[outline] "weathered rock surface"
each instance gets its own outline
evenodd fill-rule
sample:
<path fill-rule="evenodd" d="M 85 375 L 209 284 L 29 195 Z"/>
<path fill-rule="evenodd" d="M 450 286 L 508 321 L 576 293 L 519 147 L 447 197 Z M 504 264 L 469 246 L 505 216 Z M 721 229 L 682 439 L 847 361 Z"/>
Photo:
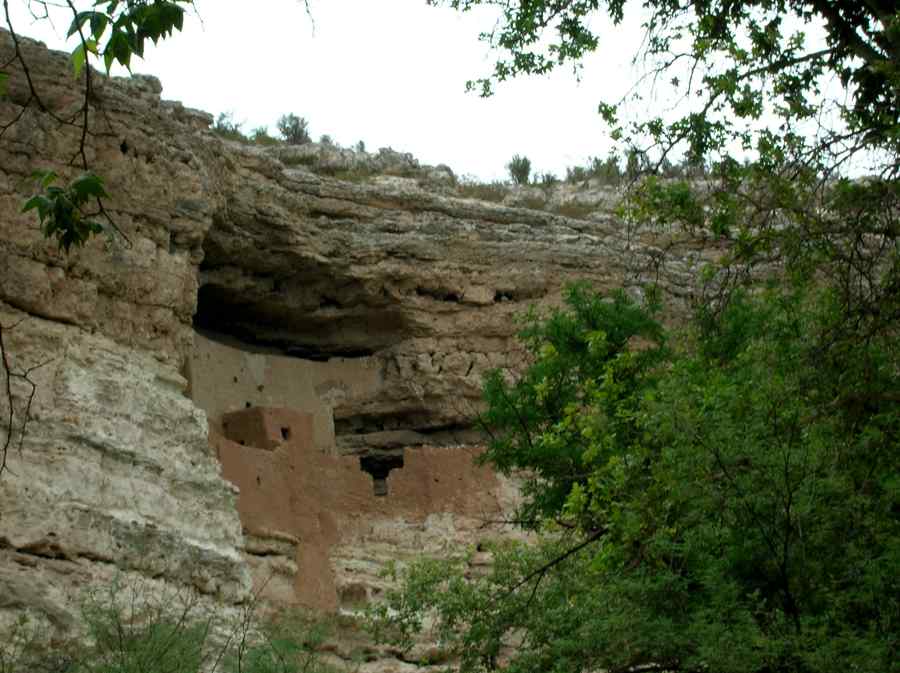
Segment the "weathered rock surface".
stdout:
<path fill-rule="evenodd" d="M 0 611 L 20 609 L 24 594 L 35 596 L 61 619 L 75 585 L 107 580 L 113 572 L 135 573 L 178 585 L 190 584 L 218 600 L 241 602 L 250 587 L 250 570 L 289 575 L 301 567 L 291 555 L 309 531 L 291 518 L 274 531 L 239 522 L 235 488 L 222 477 L 218 455 L 207 442 L 206 413 L 215 438 L 227 414 L 249 407 L 288 408 L 311 414 L 311 442 L 332 461 L 390 457 L 424 448 L 422 455 L 477 443 L 470 429 L 485 371 L 519 363 L 512 318 L 532 303 L 555 305 L 566 282 L 584 279 L 601 288 L 659 283 L 677 303 L 690 296 L 692 269 L 715 252 L 694 241 L 679 241 L 631 229 L 602 211 L 581 219 L 455 197 L 443 169 L 403 177 L 405 157 L 384 156 L 394 175 L 339 180 L 343 163 L 354 161 L 338 153 L 332 176 L 312 172 L 307 150 L 257 147 L 223 140 L 210 131 L 211 116 L 162 100 L 156 79 L 109 80 L 97 74 L 85 153 L 93 169 L 107 180 L 107 211 L 124 236 L 101 238 L 66 256 L 43 238 L 32 216 L 19 213 L 35 168 L 51 168 L 67 179 L 80 172 L 69 163 L 79 148 L 79 128 L 57 122 L 77 112 L 82 102 L 71 82 L 66 56 L 25 40 L 23 48 L 40 101 L 33 100 L 21 71 L 13 69 L 8 96 L 0 101 L 0 122 L 20 118 L 0 136 L 0 315 L 11 365 L 16 372 L 48 361 L 33 373 L 38 392 L 22 450 L 9 453 L 9 470 L 0 477 L 0 597 Z M 323 568 L 334 576 L 327 605 L 344 604 L 378 590 L 377 562 L 392 555 L 475 543 L 480 529 L 463 490 L 420 508 L 342 499 L 344 532 L 330 540 Z M 8 34 L 0 30 L 0 63 L 9 61 L 12 48 Z M 312 479 L 303 498 L 314 498 L 329 485 Z M 492 513 L 507 501 L 493 496 Z"/>

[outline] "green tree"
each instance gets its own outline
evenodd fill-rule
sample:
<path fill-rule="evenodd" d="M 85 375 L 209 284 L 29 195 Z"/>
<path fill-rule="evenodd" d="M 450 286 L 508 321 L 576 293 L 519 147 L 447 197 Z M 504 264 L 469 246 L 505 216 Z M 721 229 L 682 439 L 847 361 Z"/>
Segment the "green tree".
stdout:
<path fill-rule="evenodd" d="M 677 226 L 687 224 L 697 234 L 727 235 L 738 242 L 728 262 L 728 280 L 738 284 L 774 259 L 791 259 L 800 244 L 833 252 L 818 259 L 844 287 L 848 313 L 883 312 L 900 286 L 896 223 L 900 138 L 900 13 L 895 3 L 883 1 L 757 0 L 650 0 L 645 3 L 644 44 L 636 59 L 645 66 L 645 78 L 626 101 L 601 101 L 600 109 L 613 137 L 624 143 L 629 175 L 653 175 L 675 158 L 691 168 L 688 181 L 635 180 L 630 196 L 636 215 Z M 486 96 L 500 83 L 518 75 L 544 74 L 560 66 L 576 65 L 601 43 L 598 16 L 605 13 L 616 25 L 638 8 L 621 0 L 588 0 L 566 3 L 487 0 L 429 0 L 465 11 L 482 5 L 496 7 L 501 15 L 495 28 L 482 34 L 498 55 L 492 71 L 468 86 Z M 647 110 L 644 100 L 652 86 L 654 96 L 681 101 L 671 112 L 621 119 L 623 102 Z M 687 198 L 697 205 L 700 218 L 686 224 L 654 206 Z M 885 236 L 885 245 L 854 252 L 854 239 Z M 877 282 L 870 283 L 854 275 L 862 269 L 880 269 Z M 851 181 L 862 173 L 869 176 L 864 183 Z M 852 260 L 858 253 L 864 258 L 859 265 Z"/>
<path fill-rule="evenodd" d="M 291 145 L 303 145 L 311 142 L 308 123 L 306 119 L 290 113 L 280 117 L 277 123 L 277 127 L 279 132 L 287 143 Z"/>
<path fill-rule="evenodd" d="M 531 171 L 531 162 L 528 157 L 515 154 L 506 167 L 513 182 L 518 185 L 526 185 L 529 183 Z"/>
<path fill-rule="evenodd" d="M 441 642 L 460 658 L 465 671 L 492 671 L 501 657 L 510 671 L 677 671 L 735 673 L 885 671 L 895 664 L 900 642 L 900 577 L 900 510 L 898 370 L 900 351 L 896 338 L 884 335 L 823 358 L 821 339 L 842 309 L 834 292 L 816 283 L 775 284 L 757 293 L 736 293 L 724 312 L 700 315 L 693 329 L 669 339 L 650 313 L 619 293 L 608 299 L 577 286 L 568 293 L 567 306 L 543 319 L 533 314 L 521 336 L 534 362 L 516 382 L 497 372 L 485 384 L 490 442 L 485 459 L 507 474 L 525 473 L 525 501 L 516 519 L 542 534 L 538 543 L 497 545 L 493 571 L 472 581 L 460 560 L 420 562 L 402 576 L 403 584 L 376 612 L 376 631 L 406 645 L 428 617 Z"/>
<path fill-rule="evenodd" d="M 674 114 L 620 120 L 621 104 L 604 102 L 599 110 L 625 148 L 632 185 L 622 213 L 628 221 L 723 240 L 725 253 L 699 275 L 687 325 L 666 336 L 649 311 L 618 296 L 604 298 L 574 289 L 566 310 L 531 320 L 523 335 L 532 359 L 524 375 L 496 374 L 487 380 L 485 427 L 490 439 L 485 459 L 503 472 L 525 474 L 525 502 L 516 520 L 541 534 L 536 545 L 500 544 L 491 574 L 467 581 L 464 563 L 424 562 L 413 567 L 377 614 L 376 628 L 389 625 L 402 643 L 431 617 L 434 631 L 460 658 L 465 670 L 558 671 L 686 671 L 807 673 L 892 670 L 898 657 L 900 532 L 900 345 L 900 161 L 900 15 L 894 2 L 649 0 L 643 58 L 650 81 L 665 82 L 682 102 Z M 464 10 L 493 4 L 502 18 L 484 37 L 500 54 L 492 73 L 469 86 L 488 96 L 498 82 L 578 62 L 600 42 L 595 14 L 605 11 L 616 24 L 632 9 L 622 0 L 559 3 L 488 0 L 434 1 Z M 687 168 L 685 179 L 662 180 L 654 176 L 675 157 Z M 821 27 L 825 38 L 816 42 L 803 31 L 808 22 Z"/>

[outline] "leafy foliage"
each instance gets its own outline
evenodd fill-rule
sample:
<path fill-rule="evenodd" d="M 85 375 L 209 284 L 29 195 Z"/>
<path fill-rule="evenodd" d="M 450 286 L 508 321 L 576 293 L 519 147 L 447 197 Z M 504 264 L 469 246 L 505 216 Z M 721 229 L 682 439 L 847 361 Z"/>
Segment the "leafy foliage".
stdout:
<path fill-rule="evenodd" d="M 77 35 L 81 38 L 78 45 L 72 52 L 71 59 L 76 78 L 92 55 L 102 58 L 108 73 L 115 61 L 130 70 L 131 56 L 142 57 L 147 39 L 155 44 L 183 28 L 185 7 L 193 4 L 192 0 L 98 0 L 91 10 L 76 12 L 67 33 L 68 38 Z"/>
<path fill-rule="evenodd" d="M 280 615 L 278 619 L 264 624 L 260 631 L 260 637 L 257 643 L 227 658 L 225 662 L 225 670 L 234 673 L 336 673 L 339 669 L 323 660 L 320 651 L 330 634 L 330 629 L 327 623 L 304 612 L 294 611 Z"/>
<path fill-rule="evenodd" d="M 889 670 L 896 659 L 900 621 L 898 565 L 900 558 L 899 406 L 897 398 L 900 351 L 896 338 L 880 335 L 830 353 L 830 328 L 842 304 L 831 288 L 799 282 L 736 295 L 722 313 L 701 315 L 695 328 L 672 343 L 648 313 L 619 294 L 609 299 L 576 287 L 569 293 L 566 309 L 530 319 L 521 335 L 534 361 L 521 378 L 509 384 L 498 372 L 485 384 L 491 440 L 487 459 L 504 472 L 526 471 L 527 498 L 519 517 L 543 534 L 538 543 L 497 546 L 490 574 L 468 579 L 464 562 L 422 561 L 403 576 L 404 584 L 375 615 L 375 632 L 404 646 L 431 619 L 433 633 L 460 658 L 465 671 L 492 671 L 502 657 L 509 671 L 681 671 L 834 673 Z"/>
<path fill-rule="evenodd" d="M 629 406 L 636 404 L 641 390 L 652 377 L 650 363 L 661 361 L 665 354 L 663 330 L 650 312 L 636 305 L 622 292 L 616 293 L 611 301 L 592 293 L 583 284 L 569 288 L 566 300 L 571 312 L 555 312 L 545 322 L 532 310 L 519 337 L 532 357 L 532 364 L 518 381 L 508 383 L 503 371 L 495 371 L 486 378 L 484 392 L 489 408 L 480 421 L 491 433 L 491 443 L 482 458 L 506 474 L 525 469 L 529 470 L 524 486 L 526 501 L 517 518 L 539 527 L 545 518 L 560 514 L 573 487 L 584 482 L 586 473 L 595 456 L 590 454 L 585 458 L 586 444 L 600 429 L 585 427 L 584 423 L 595 423 L 596 419 L 581 418 L 580 411 L 603 400 Z M 606 431 L 626 446 L 635 431 L 629 415 L 623 412 L 604 419 Z M 633 354 L 628 348 L 630 341 L 643 338 L 652 346 Z M 612 452 L 624 445 L 607 446 L 606 451 Z"/>
<path fill-rule="evenodd" d="M 80 247 L 86 243 L 90 236 L 104 231 L 104 227 L 93 218 L 102 213 L 99 207 L 99 200 L 107 195 L 101 179 L 92 173 L 86 173 L 74 179 L 65 188 L 54 185 L 59 176 L 51 171 L 39 171 L 33 175 L 41 190 L 24 204 L 22 212 L 37 211 L 42 231 L 46 238 L 56 238 L 59 248 L 68 253 L 72 246 Z M 98 210 L 94 212 L 85 212 L 85 206 L 92 202 L 98 204 Z"/>
<path fill-rule="evenodd" d="M 527 157 L 516 154 L 506 166 L 511 178 L 516 185 L 528 185 L 531 171 L 531 162 Z"/>
<path fill-rule="evenodd" d="M 103 227 L 91 218 L 103 213 L 112 231 L 122 233 L 104 210 L 102 200 L 106 195 L 99 177 L 90 172 L 85 144 L 89 133 L 90 108 L 97 103 L 93 88 L 91 60 L 95 58 L 102 61 L 108 74 L 116 62 L 130 70 L 132 56 L 142 57 L 148 39 L 155 44 L 182 29 L 185 9 L 193 4 L 192 0 L 97 0 L 91 3 L 91 9 L 80 11 L 72 1 L 59 6 L 71 12 L 72 18 L 66 37 L 75 39 L 77 44 L 71 53 L 70 61 L 75 77 L 83 80 L 83 102 L 77 116 L 82 127 L 79 145 L 72 162 L 78 157 L 85 175 L 73 181 L 67 189 L 51 186 L 57 175 L 51 171 L 40 171 L 38 182 L 40 191 L 25 202 L 24 212 L 36 210 L 45 236 L 57 238 L 61 249 L 68 253 L 72 246 L 81 247 L 94 235 L 103 231 Z M 6 27 L 11 31 L 14 47 L 14 57 L 2 66 L 4 70 L 15 62 L 22 68 L 30 93 L 25 109 L 34 101 L 43 112 L 49 110 L 35 86 L 13 25 L 6 11 Z M 97 212 L 86 218 L 82 207 L 90 200 L 96 202 Z M 4 94 L 9 73 L 0 71 L 0 97 Z M 16 117 L 12 122 L 0 125 L 0 135 L 20 118 Z M 73 124 L 75 119 L 63 120 L 51 114 L 57 122 Z M 47 19 L 49 3 L 39 3 Z"/>
<path fill-rule="evenodd" d="M 245 607 L 237 619 L 225 616 L 189 590 L 160 592 L 159 588 L 140 583 L 126 584 L 116 580 L 108 587 L 87 594 L 81 604 L 79 633 L 48 635 L 52 628 L 37 618 L 23 614 L 7 628 L 0 630 L 0 673 L 175 673 L 300 673 L 336 673 L 339 669 L 323 660 L 321 649 L 330 631 L 327 623 L 303 612 L 288 612 L 267 620 L 259 619 L 254 603 Z"/>

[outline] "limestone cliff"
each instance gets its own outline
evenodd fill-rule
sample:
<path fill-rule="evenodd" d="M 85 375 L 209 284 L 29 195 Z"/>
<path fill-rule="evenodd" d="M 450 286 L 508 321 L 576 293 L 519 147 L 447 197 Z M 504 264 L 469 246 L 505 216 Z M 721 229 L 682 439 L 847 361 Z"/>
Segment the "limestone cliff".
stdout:
<path fill-rule="evenodd" d="M 22 449 L 9 454 L 9 469 L 0 479 L 0 613 L 37 605 L 64 621 L 72 587 L 107 581 L 118 571 L 196 587 L 217 601 L 245 601 L 253 578 L 269 572 L 287 580 L 272 583 L 273 598 L 306 597 L 322 606 L 349 605 L 377 590 L 377 564 L 382 559 L 473 544 L 514 495 L 507 484 L 470 466 L 479 439 L 471 427 L 485 370 L 519 362 L 513 317 L 531 304 L 554 305 L 565 283 L 582 278 L 601 288 L 657 282 L 678 302 L 690 293 L 691 269 L 710 252 L 694 242 L 679 243 L 629 228 L 601 210 L 584 219 L 462 198 L 447 186 L 446 171 L 426 175 L 346 177 L 315 172 L 293 150 L 250 146 L 222 140 L 210 130 L 211 116 L 161 99 L 155 78 L 107 79 L 97 75 L 87 148 L 89 162 L 107 181 L 109 213 L 127 237 L 100 238 L 66 257 L 42 237 L 32 216 L 19 213 L 34 168 L 49 168 L 70 177 L 79 129 L 57 122 L 80 108 L 65 55 L 26 41 L 25 53 L 47 111 L 30 101 L 22 73 L 15 71 L 0 105 L 0 120 L 22 117 L 0 137 L 0 312 L 11 365 L 18 371 L 35 366 L 36 397 Z M 11 55 L 9 35 L 0 31 L 0 62 Z M 299 482 L 284 475 L 306 470 Z"/>

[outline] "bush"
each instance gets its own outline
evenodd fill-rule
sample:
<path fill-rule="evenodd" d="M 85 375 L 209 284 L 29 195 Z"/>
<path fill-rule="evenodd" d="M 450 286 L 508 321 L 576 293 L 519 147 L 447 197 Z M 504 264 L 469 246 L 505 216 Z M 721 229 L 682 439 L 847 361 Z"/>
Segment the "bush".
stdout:
<path fill-rule="evenodd" d="M 307 119 L 291 114 L 286 114 L 279 118 L 276 125 L 280 134 L 289 145 L 302 145 L 311 142 L 311 138 L 309 132 Z"/>
<path fill-rule="evenodd" d="M 296 611 L 283 614 L 260 629 L 260 643 L 241 649 L 226 660 L 226 670 L 230 673 L 336 673 L 337 668 L 322 661 L 319 652 L 332 632 L 330 625 L 303 612 Z"/>
<path fill-rule="evenodd" d="M 226 140 L 244 141 L 248 140 L 241 130 L 243 123 L 235 121 L 232 112 L 224 112 L 219 114 L 213 126 L 213 132 Z"/>
<path fill-rule="evenodd" d="M 587 181 L 590 176 L 588 172 L 584 167 L 578 166 L 575 166 L 566 168 L 566 182 L 570 184 Z"/>
<path fill-rule="evenodd" d="M 319 139 L 319 144 L 330 147 L 335 145 L 333 138 L 328 134 L 322 134 Z"/>
<path fill-rule="evenodd" d="M 596 178 L 603 184 L 617 184 L 621 183 L 622 173 L 619 163 L 619 158 L 615 153 L 611 152 L 605 160 L 598 157 L 591 158 L 590 171 L 591 175 Z"/>
<path fill-rule="evenodd" d="M 531 170 L 531 163 L 528 157 L 518 155 L 514 155 L 506 167 L 508 170 L 511 178 L 515 184 L 522 185 L 528 184 Z"/>
<path fill-rule="evenodd" d="M 303 613 L 286 614 L 276 620 L 260 621 L 252 604 L 244 608 L 239 618 L 224 616 L 202 601 L 193 590 L 160 592 L 157 586 L 141 584 L 126 586 L 114 581 L 107 589 L 88 594 L 81 606 L 81 633 L 77 636 L 50 639 L 48 625 L 25 614 L 7 628 L 0 628 L 0 673 L 300 673 L 336 673 L 337 669 L 323 662 L 319 654 L 330 629 L 325 623 Z"/>
<path fill-rule="evenodd" d="M 747 291 L 734 290 L 727 303 L 702 306 L 690 331 L 668 332 L 657 321 L 658 291 L 648 292 L 640 305 L 623 291 L 605 297 L 581 285 L 568 289 L 563 310 L 527 314 L 520 337 L 531 358 L 520 378 L 498 369 L 486 378 L 483 427 L 491 429 L 484 460 L 503 473 L 522 475 L 524 500 L 514 518 L 543 533 L 535 543 L 513 542 L 496 546 L 489 575 L 472 577 L 466 562 L 425 560 L 408 567 L 401 590 L 387 590 L 387 603 L 373 607 L 373 632 L 406 648 L 425 622 L 460 659 L 460 672 L 485 672 L 499 652 L 510 652 L 504 668 L 521 673 L 605 671 L 668 671 L 734 673 L 834 673 L 896 671 L 899 613 L 900 522 L 898 518 L 900 417 L 896 322 L 881 334 L 855 321 L 838 333 L 843 308 L 819 275 Z"/>
<path fill-rule="evenodd" d="M 271 146 L 279 144 L 279 140 L 268 134 L 268 127 L 262 126 L 256 128 L 251 132 L 250 139 L 254 144 L 265 146 Z"/>

